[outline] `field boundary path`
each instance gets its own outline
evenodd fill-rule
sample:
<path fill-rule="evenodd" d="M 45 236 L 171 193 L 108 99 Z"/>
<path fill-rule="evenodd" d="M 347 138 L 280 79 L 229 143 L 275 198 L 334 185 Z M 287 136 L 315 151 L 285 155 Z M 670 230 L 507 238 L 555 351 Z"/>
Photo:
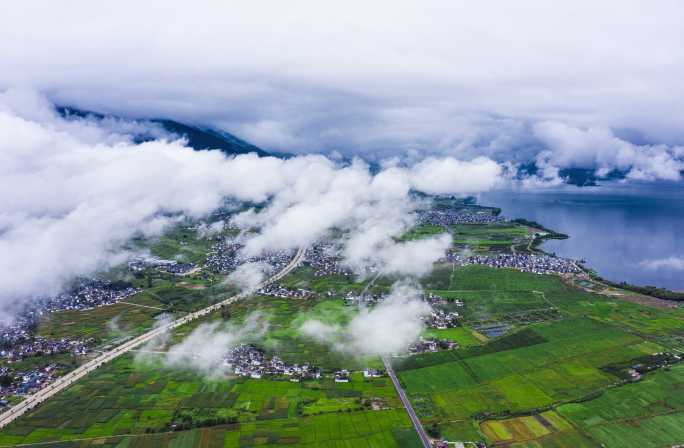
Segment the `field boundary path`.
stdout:
<path fill-rule="evenodd" d="M 432 448 L 432 442 L 425 431 L 410 402 L 393 369 L 390 360 L 387 356 L 383 356 L 382 359 L 387 373 L 391 380 L 410 418 L 424 448 Z"/>
<path fill-rule="evenodd" d="M 165 325 L 155 328 L 104 353 L 63 376 L 35 393 L 26 397 L 23 401 L 12 407 L 0 415 L 0 429 L 22 415 L 68 387 L 77 381 L 104 364 L 161 335 L 168 331 L 183 325 L 217 310 L 226 305 L 231 304 L 242 298 L 249 296 L 252 291 L 237 294 L 222 301 L 188 314 Z M 261 289 L 269 284 L 279 280 L 296 268 L 304 258 L 305 248 L 299 248 L 293 258 L 284 268 L 256 286 L 254 290 Z"/>

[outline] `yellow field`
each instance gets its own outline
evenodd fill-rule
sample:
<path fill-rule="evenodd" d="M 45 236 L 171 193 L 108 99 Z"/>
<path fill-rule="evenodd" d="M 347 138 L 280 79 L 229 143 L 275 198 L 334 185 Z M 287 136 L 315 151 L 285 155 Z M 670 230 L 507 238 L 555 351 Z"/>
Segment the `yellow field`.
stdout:
<path fill-rule="evenodd" d="M 546 411 L 539 415 L 518 417 L 504 420 L 489 420 L 481 423 L 481 429 L 489 441 L 496 445 L 503 444 L 507 444 L 519 442 L 532 441 L 556 432 L 566 431 L 573 429 L 571 425 L 561 417 L 553 411 Z"/>

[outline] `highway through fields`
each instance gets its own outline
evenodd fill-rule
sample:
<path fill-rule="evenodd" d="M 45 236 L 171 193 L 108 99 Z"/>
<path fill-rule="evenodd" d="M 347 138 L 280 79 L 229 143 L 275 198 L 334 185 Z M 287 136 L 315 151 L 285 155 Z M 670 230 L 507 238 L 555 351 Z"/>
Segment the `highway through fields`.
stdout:
<path fill-rule="evenodd" d="M 197 311 L 190 313 L 167 324 L 153 329 L 106 352 L 59 378 L 44 388 L 29 396 L 0 415 L 0 429 L 17 418 L 66 388 L 104 364 L 167 332 L 219 309 L 251 294 L 251 292 L 243 292 Z M 284 268 L 256 286 L 255 290 L 265 287 L 269 284 L 279 280 L 296 268 L 304 258 L 305 248 L 300 248 L 290 262 Z"/>
<path fill-rule="evenodd" d="M 383 356 L 382 359 L 386 370 L 411 420 L 416 430 L 424 448 L 431 448 L 432 444 L 430 439 L 427 435 L 408 398 L 395 373 L 392 367 L 390 359 L 386 356 Z"/>

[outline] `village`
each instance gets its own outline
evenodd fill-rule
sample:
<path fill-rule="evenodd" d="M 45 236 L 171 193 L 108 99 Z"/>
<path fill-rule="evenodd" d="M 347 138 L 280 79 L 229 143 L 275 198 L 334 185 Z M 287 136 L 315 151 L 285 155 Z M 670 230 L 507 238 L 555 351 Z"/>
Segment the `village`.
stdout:
<path fill-rule="evenodd" d="M 15 371 L 8 367 L 0 367 L 0 408 L 6 408 L 9 403 L 7 397 L 19 395 L 20 396 L 31 394 L 45 387 L 54 381 L 59 377 L 59 371 L 57 363 L 48 365 L 48 366 L 21 371 Z"/>
<path fill-rule="evenodd" d="M 128 267 L 131 272 L 142 272 L 151 268 L 164 272 L 177 275 L 186 275 L 194 271 L 198 266 L 194 263 L 183 263 L 173 260 L 165 260 L 153 257 L 149 257 L 145 258 L 134 258 L 128 262 Z"/>
<path fill-rule="evenodd" d="M 78 356 L 86 354 L 89 346 L 94 342 L 93 338 L 86 340 L 63 338 L 56 340 L 47 339 L 39 336 L 33 336 L 20 343 L 15 343 L 6 348 L 0 350 L 0 359 L 11 362 L 15 362 L 29 357 L 62 353 L 72 353 Z"/>
<path fill-rule="evenodd" d="M 270 296 L 275 297 L 281 298 L 302 299 L 306 299 L 312 297 L 315 293 L 312 291 L 300 288 L 292 289 L 293 288 L 288 288 L 278 283 L 274 283 L 266 286 L 257 290 L 256 293 L 260 295 Z"/>
<path fill-rule="evenodd" d="M 241 344 L 229 350 L 224 359 L 224 364 L 234 375 L 256 379 L 265 377 L 282 376 L 289 377 L 291 381 L 298 381 L 306 379 L 317 379 L 321 377 L 321 370 L 306 363 L 301 365 L 295 364 L 291 365 L 286 363 L 276 355 L 268 359 L 262 350 L 253 345 L 247 344 Z"/>
<path fill-rule="evenodd" d="M 574 274 L 582 271 L 573 260 L 551 256 L 544 254 L 528 254 L 524 253 L 508 254 L 486 255 L 477 255 L 464 257 L 454 252 L 448 252 L 446 260 L 460 266 L 475 265 L 483 265 L 495 268 L 509 268 L 537 274 Z"/>
<path fill-rule="evenodd" d="M 443 350 L 450 350 L 458 348 L 459 346 L 456 342 L 445 339 L 427 338 L 421 338 L 408 347 L 408 353 L 412 355 L 415 354 L 419 354 L 429 352 L 437 352 Z"/>
<path fill-rule="evenodd" d="M 92 279 L 80 279 L 78 284 L 66 292 L 47 298 L 38 301 L 42 310 L 49 312 L 68 310 L 85 310 L 116 303 L 140 292 L 141 289 L 135 288 L 129 284 L 121 283 L 114 283 L 106 280 Z"/>
<path fill-rule="evenodd" d="M 310 266 L 314 269 L 314 277 L 322 277 L 334 275 L 342 275 L 346 277 L 354 276 L 352 270 L 342 265 L 342 258 L 339 249 L 334 243 L 326 242 L 318 242 L 307 248 L 305 255 L 304 263 Z"/>
<path fill-rule="evenodd" d="M 417 212 L 417 223 L 421 225 L 431 225 L 447 227 L 458 224 L 492 224 L 505 222 L 505 218 L 489 213 L 472 213 L 457 209 L 433 209 L 429 210 L 421 210 Z"/>
<path fill-rule="evenodd" d="M 26 307 L 15 317 L 13 321 L 0 327 L 0 343 L 4 350 L 0 356 L 14 358 L 20 358 L 38 353 L 55 353 L 69 351 L 72 346 L 85 347 L 87 342 L 67 339 L 57 340 L 51 340 L 33 336 L 34 331 L 41 319 L 46 315 L 53 312 L 71 310 L 87 310 L 116 303 L 136 294 L 142 290 L 125 283 L 113 283 L 105 280 L 91 279 L 82 279 L 69 290 L 51 297 L 37 299 Z"/>
<path fill-rule="evenodd" d="M 293 250 L 269 251 L 265 251 L 256 257 L 245 258 L 240 255 L 240 251 L 243 249 L 244 245 L 231 241 L 226 241 L 224 237 L 219 237 L 216 242 L 212 245 L 207 254 L 205 265 L 210 271 L 219 274 L 226 274 L 234 271 L 239 266 L 244 263 L 264 263 L 268 265 L 275 271 L 279 271 L 288 264 L 293 255 Z"/>

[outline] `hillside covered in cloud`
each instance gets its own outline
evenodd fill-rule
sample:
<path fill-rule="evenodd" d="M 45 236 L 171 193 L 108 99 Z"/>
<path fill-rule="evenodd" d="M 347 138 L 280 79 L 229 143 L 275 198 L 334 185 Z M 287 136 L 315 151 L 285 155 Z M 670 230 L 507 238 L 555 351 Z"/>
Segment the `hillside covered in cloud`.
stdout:
<path fill-rule="evenodd" d="M 321 155 L 302 155 L 288 158 L 260 157 L 256 153 L 228 155 L 218 150 L 197 151 L 187 146 L 186 140 L 139 121 L 64 118 L 44 96 L 28 91 L 11 91 L 0 95 L 0 163 L 0 307 L 5 313 L 35 297 L 56 293 L 71 279 L 119 264 L 131 256 L 122 247 L 135 235 L 156 236 L 185 217 L 201 219 L 220 207 L 226 198 L 253 206 L 234 216 L 233 223 L 244 229 L 257 230 L 245 241 L 244 252 L 248 257 L 270 250 L 287 250 L 308 245 L 335 229 L 347 233 L 344 252 L 347 264 L 360 272 L 371 266 L 382 272 L 415 275 L 425 274 L 451 243 L 445 235 L 405 242 L 397 240 L 415 221 L 414 211 L 421 205 L 411 191 L 439 194 L 472 194 L 502 186 L 509 181 L 507 168 L 484 156 L 470 160 L 430 157 L 410 166 L 391 162 L 375 173 L 363 160 L 339 163 Z M 141 142 L 134 137 L 142 132 L 154 137 Z"/>

